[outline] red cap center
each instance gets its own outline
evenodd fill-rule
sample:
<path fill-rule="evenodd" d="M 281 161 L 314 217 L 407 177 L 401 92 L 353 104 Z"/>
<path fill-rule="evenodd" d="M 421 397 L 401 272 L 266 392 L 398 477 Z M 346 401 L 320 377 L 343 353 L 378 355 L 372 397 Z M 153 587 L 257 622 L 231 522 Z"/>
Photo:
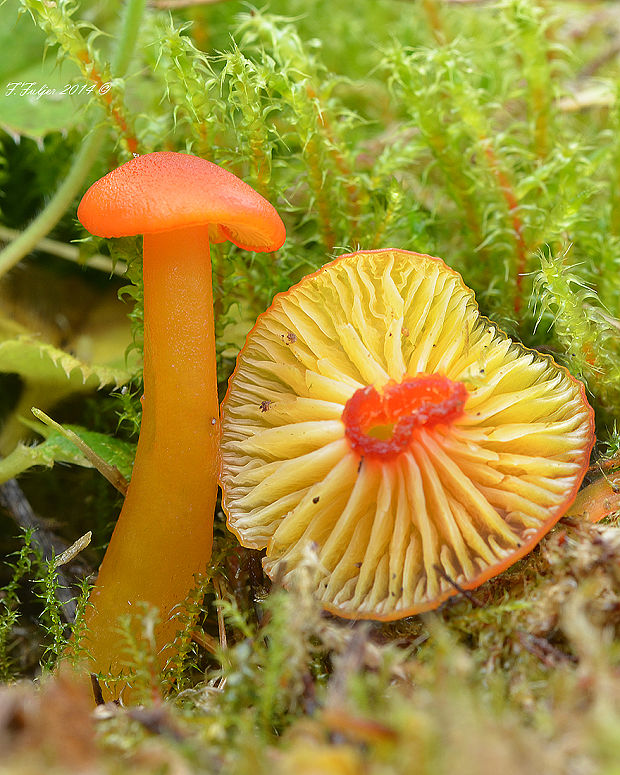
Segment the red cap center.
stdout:
<path fill-rule="evenodd" d="M 346 403 L 341 418 L 345 425 L 345 434 L 354 450 L 362 455 L 387 460 L 393 459 L 409 446 L 414 430 L 422 426 L 430 426 L 440 423 L 450 423 L 462 415 L 468 395 L 465 385 L 438 374 L 421 374 L 407 379 L 400 383 L 391 382 L 386 385 L 381 394 L 372 386 L 358 389 Z"/>

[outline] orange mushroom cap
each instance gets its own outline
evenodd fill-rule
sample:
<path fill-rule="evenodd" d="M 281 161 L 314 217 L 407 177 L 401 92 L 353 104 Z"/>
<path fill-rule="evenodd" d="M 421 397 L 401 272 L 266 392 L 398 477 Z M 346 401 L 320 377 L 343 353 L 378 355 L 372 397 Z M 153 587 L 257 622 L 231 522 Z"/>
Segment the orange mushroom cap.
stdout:
<path fill-rule="evenodd" d="M 266 550 L 264 569 L 290 582 L 310 545 L 316 549 L 318 563 L 316 592 L 326 609 L 344 617 L 391 620 L 434 608 L 461 588 L 472 589 L 524 556 L 570 507 L 585 473 L 594 441 L 593 412 L 585 398 L 584 386 L 550 358 L 512 341 L 479 311 L 472 290 L 440 259 L 400 250 L 379 250 L 342 256 L 277 297 L 249 334 L 222 405 L 222 503 L 230 527 L 244 546 Z"/>
<path fill-rule="evenodd" d="M 204 159 L 183 153 L 171 152 L 155 152 L 134 158 L 112 171 L 92 185 L 84 195 L 77 212 L 79 220 L 88 231 L 101 237 L 119 237 L 168 231 L 180 228 L 209 224 L 210 242 L 222 242 L 228 239 L 240 248 L 258 252 L 276 251 L 286 239 L 284 226 L 275 208 L 248 185 L 231 173 Z"/>

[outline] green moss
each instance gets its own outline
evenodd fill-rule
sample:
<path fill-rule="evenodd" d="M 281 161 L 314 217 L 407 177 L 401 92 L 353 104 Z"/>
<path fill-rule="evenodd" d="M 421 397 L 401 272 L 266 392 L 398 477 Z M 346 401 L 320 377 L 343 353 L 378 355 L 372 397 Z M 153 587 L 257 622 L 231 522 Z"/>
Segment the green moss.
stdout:
<path fill-rule="evenodd" d="M 128 76 L 116 80 L 97 120 L 106 132 L 105 153 L 91 179 L 126 159 L 131 149 L 190 151 L 231 169 L 272 201 L 287 224 L 287 243 L 276 255 L 244 253 L 228 243 L 212 246 L 220 391 L 224 391 L 246 332 L 275 295 L 337 255 L 359 248 L 397 247 L 443 256 L 476 291 L 482 310 L 527 345 L 549 352 L 585 383 L 597 417 L 598 455 L 617 461 L 620 408 L 620 242 L 620 65 L 606 50 L 608 30 L 620 35 L 618 20 L 585 4 L 507 0 L 491 5 L 381 0 L 352 5 L 342 0 L 274 0 L 259 10 L 234 1 L 166 12 L 151 4 L 138 31 Z M 344 623 L 322 613 L 303 584 L 287 593 L 263 577 L 259 554 L 238 547 L 217 513 L 214 582 L 195 591 L 174 666 L 162 677 L 148 636 L 158 612 L 142 611 L 142 638 L 130 627 L 133 672 L 147 711 L 102 710 L 95 727 L 80 730 L 85 759 L 108 772 L 307 773 L 313 760 L 322 772 L 405 773 L 584 772 L 617 773 L 620 561 L 618 527 L 564 522 L 525 559 L 466 598 L 459 596 L 435 613 L 385 625 Z M 0 677 L 6 682 L 51 667 L 67 647 L 69 634 L 60 618 L 54 567 L 37 559 L 27 540 L 0 575 Z M 23 226 L 44 204 L 90 125 L 86 113 L 68 136 L 48 135 L 41 144 L 1 135 L 2 216 L 6 225 Z M 97 547 L 108 537 L 118 500 L 88 473 L 56 470 L 28 475 L 26 492 L 43 516 L 54 516 L 69 543 L 90 525 Z M 79 64 L 90 81 L 108 77 L 111 42 L 97 36 L 114 29 L 114 10 L 89 2 L 48 4 L 23 0 L 58 52 Z M 136 368 L 128 390 L 61 406 L 71 422 L 111 436 L 135 434 L 140 420 L 141 374 Z M 88 241 L 85 253 L 102 250 L 131 264 L 123 296 L 132 312 L 134 349 L 141 350 L 142 298 L 138 240 Z M 88 693 L 61 676 L 38 691 L 1 689 L 0 698 L 45 710 L 68 702 L 88 704 Z M 50 772 L 72 769 L 30 718 L 35 761 Z M 18 735 L 2 753 L 16 774 L 28 766 Z M 67 241 L 87 238 L 75 219 L 75 202 L 56 235 Z M 568 99 L 576 95 L 591 103 L 577 111 Z M 16 533 L 7 519 L 2 531 Z"/>

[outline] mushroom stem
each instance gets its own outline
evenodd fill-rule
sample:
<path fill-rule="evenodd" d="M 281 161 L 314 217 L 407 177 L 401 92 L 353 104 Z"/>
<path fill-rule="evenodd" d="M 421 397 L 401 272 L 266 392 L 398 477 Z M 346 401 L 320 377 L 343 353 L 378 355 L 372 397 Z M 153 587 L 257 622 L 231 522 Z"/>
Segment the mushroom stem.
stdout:
<path fill-rule="evenodd" d="M 145 601 L 159 609 L 161 622 L 155 630 L 155 641 L 162 666 L 171 655 L 170 646 L 179 628 L 173 610 L 196 584 L 196 577 L 204 572 L 211 555 L 218 466 L 218 408 L 211 271 L 207 225 L 144 235 L 144 327 L 145 335 L 143 415 L 138 447 L 128 494 L 103 561 L 86 616 L 87 641 L 85 645 L 91 655 L 93 672 L 120 674 L 124 658 L 116 626 L 120 616 L 136 612 L 131 601 Z"/>
<path fill-rule="evenodd" d="M 569 516 L 579 516 L 593 523 L 597 522 L 615 512 L 620 510 L 620 471 L 615 471 L 598 479 L 581 490 L 568 512 Z"/>

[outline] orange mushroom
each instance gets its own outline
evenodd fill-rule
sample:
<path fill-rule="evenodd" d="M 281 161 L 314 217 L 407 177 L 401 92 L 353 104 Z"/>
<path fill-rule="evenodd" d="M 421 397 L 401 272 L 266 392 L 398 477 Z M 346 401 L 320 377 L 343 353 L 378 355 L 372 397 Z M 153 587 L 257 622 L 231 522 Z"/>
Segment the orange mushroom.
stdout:
<path fill-rule="evenodd" d="M 590 522 L 595 523 L 616 513 L 620 513 L 620 471 L 611 471 L 607 473 L 603 471 L 601 476 L 582 489 L 568 511 L 568 515 L 580 517 Z"/>
<path fill-rule="evenodd" d="M 342 256 L 276 298 L 247 337 L 222 406 L 222 501 L 229 527 L 244 546 L 267 550 L 263 565 L 270 576 L 279 571 L 286 585 L 293 577 L 307 547 L 315 548 L 317 559 L 316 593 L 327 610 L 344 617 L 390 620 L 432 609 L 462 588 L 472 589 L 524 556 L 570 507 L 585 473 L 594 440 L 593 413 L 586 400 L 583 386 L 549 357 L 515 343 L 479 313 L 473 293 L 441 259 L 400 250 L 378 250 Z"/>
<path fill-rule="evenodd" d="M 134 612 L 136 603 L 143 600 L 158 608 L 162 620 L 154 635 L 158 650 L 172 642 L 179 627 L 172 610 L 183 601 L 210 559 L 217 484 L 219 423 L 210 254 L 209 243 L 230 240 L 243 249 L 272 252 L 284 243 L 285 229 L 275 209 L 248 185 L 211 162 L 183 153 L 162 152 L 136 157 L 95 183 L 83 196 L 77 216 L 88 231 L 105 238 L 144 234 L 143 259 L 144 301 L 144 391 L 142 423 L 134 467 L 128 494 L 103 561 L 86 615 L 86 646 L 92 658 L 92 669 L 104 674 L 121 672 L 123 656 L 120 652 L 117 624 L 120 616 Z"/>

